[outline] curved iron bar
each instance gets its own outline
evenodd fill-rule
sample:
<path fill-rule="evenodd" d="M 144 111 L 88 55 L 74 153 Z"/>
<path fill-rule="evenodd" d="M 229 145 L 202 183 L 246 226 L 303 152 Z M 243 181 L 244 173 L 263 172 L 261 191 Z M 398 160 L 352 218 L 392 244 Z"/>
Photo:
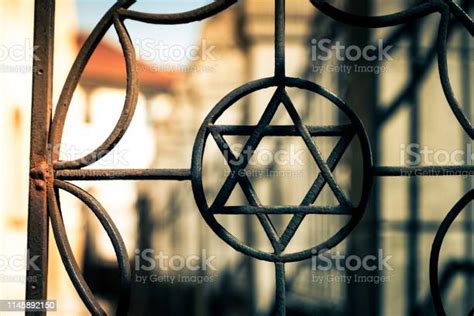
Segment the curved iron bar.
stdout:
<path fill-rule="evenodd" d="M 462 197 L 449 212 L 441 224 L 434 239 L 430 255 L 430 269 L 429 269 L 431 293 L 436 312 L 438 316 L 446 316 L 446 314 L 442 301 L 438 277 L 439 256 L 443 241 L 451 225 L 457 217 L 463 210 L 474 198 L 474 190 L 471 190 Z"/>
<path fill-rule="evenodd" d="M 134 114 L 138 99 L 138 74 L 135 61 L 136 60 L 134 47 L 122 20 L 115 15 L 112 16 L 113 23 L 118 35 L 126 63 L 127 80 L 126 89 L 126 96 L 122 112 L 116 125 L 111 133 L 103 143 L 92 152 L 85 156 L 72 161 L 60 161 L 55 164 L 55 169 L 75 169 L 87 166 L 97 161 L 110 152 L 117 144 L 123 136 L 130 124 Z M 63 115 L 67 115 L 65 111 Z"/>
<path fill-rule="evenodd" d="M 449 289 L 453 282 L 455 277 L 460 274 L 464 274 L 468 277 L 474 276 L 474 261 L 462 260 L 452 260 L 446 264 L 444 270 L 440 273 L 439 284 L 440 290 L 441 295 L 445 294 Z M 431 293 L 428 293 L 421 303 L 417 306 L 416 311 L 419 313 L 416 315 L 420 315 L 429 314 L 433 309 L 432 298 Z"/>
<path fill-rule="evenodd" d="M 441 19 L 438 32 L 437 52 L 438 58 L 438 65 L 440 81 L 446 98 L 452 110 L 458 121 L 471 139 L 474 139 L 474 129 L 471 123 L 464 113 L 455 97 L 450 83 L 447 59 L 447 50 L 448 32 L 450 13 L 449 8 L 447 7 L 441 12 Z M 474 25 L 473 21 L 471 20 L 471 25 Z"/>
<path fill-rule="evenodd" d="M 92 292 L 86 282 L 75 259 L 72 249 L 68 240 L 67 235 L 61 213 L 59 209 L 60 202 L 59 199 L 59 194 L 56 189 L 52 188 L 48 190 L 48 212 L 51 220 L 51 224 L 57 247 L 66 270 L 77 292 L 89 311 L 94 315 L 105 315 L 105 312 L 96 300 Z"/>
<path fill-rule="evenodd" d="M 99 160 L 113 149 L 124 135 L 132 119 L 138 98 L 138 78 L 135 60 L 135 53 L 131 39 L 123 23 L 124 19 L 130 19 L 144 22 L 151 21 L 161 24 L 181 24 L 200 20 L 216 14 L 224 10 L 236 2 L 238 0 L 223 0 L 214 2 L 201 8 L 182 13 L 172 14 L 150 14 L 127 10 L 135 1 L 121 1 L 112 6 L 97 25 L 81 49 L 69 74 L 60 97 L 52 125 L 50 143 L 53 150 L 51 156 L 55 169 L 78 169 L 89 165 Z M 118 35 L 126 63 L 127 79 L 126 96 L 124 106 L 118 122 L 106 140 L 92 152 L 80 158 L 70 161 L 58 161 L 60 152 L 60 145 L 66 117 L 72 98 L 84 70 L 94 51 L 113 23 Z"/>
<path fill-rule="evenodd" d="M 439 1 L 426 1 L 400 12 L 392 14 L 380 16 L 362 16 L 349 13 L 341 10 L 331 5 L 323 0 L 310 0 L 311 3 L 325 14 L 333 19 L 345 24 L 368 28 L 379 28 L 400 25 L 436 12 L 441 13 L 441 19 L 438 32 L 437 48 L 439 75 L 442 87 L 447 101 L 452 111 L 456 118 L 470 138 L 474 140 L 474 129 L 470 121 L 464 113 L 454 95 L 449 78 L 447 59 L 447 45 L 449 22 L 451 13 L 461 22 L 471 35 L 474 35 L 474 22 L 466 12 L 457 4 L 451 0 Z"/>
<path fill-rule="evenodd" d="M 123 8 L 118 9 L 118 14 L 123 18 L 146 23 L 167 25 L 184 24 L 199 21 L 218 14 L 237 2 L 239 0 L 217 0 L 203 7 L 180 13 L 164 14 L 159 14 L 140 12 Z"/>
<path fill-rule="evenodd" d="M 404 103 L 409 95 L 413 93 L 420 85 L 429 72 L 432 63 L 436 60 L 438 47 L 438 37 L 435 37 L 432 41 L 427 52 L 425 54 L 423 58 L 423 62 L 417 67 L 417 71 L 412 74 L 411 78 L 405 86 L 401 90 L 397 97 L 395 98 L 389 103 L 385 105 L 379 106 L 379 110 L 378 117 L 383 125 Z M 388 40 L 384 41 L 388 45 L 392 45 L 393 41 L 392 39 L 399 39 L 401 35 L 406 35 L 408 24 L 405 24 L 396 31 L 390 35 Z M 447 34 L 447 41 L 451 37 L 455 27 L 459 25 L 457 19 L 452 19 L 449 24 Z M 470 0 L 464 0 L 463 7 L 466 3 Z M 404 32 L 404 34 L 397 34 L 398 31 Z"/>
<path fill-rule="evenodd" d="M 54 164 L 59 159 L 60 149 L 59 147 L 61 142 L 66 117 L 73 95 L 79 83 L 82 74 L 93 53 L 105 34 L 112 25 L 115 12 L 120 7 L 124 5 L 131 5 L 131 3 L 127 3 L 117 2 L 107 11 L 98 23 L 81 48 L 67 77 L 59 98 L 51 126 L 49 141 L 52 150 L 50 159 Z"/>
<path fill-rule="evenodd" d="M 439 7 L 439 4 L 429 1 L 423 2 L 401 12 L 379 16 L 364 16 L 352 14 L 339 9 L 335 7 L 323 0 L 309 0 L 312 4 L 326 15 L 342 23 L 354 26 L 369 28 L 377 28 L 397 25 L 407 23 L 414 19 L 428 15 L 437 11 Z"/>
<path fill-rule="evenodd" d="M 403 87 L 397 97 L 392 101 L 386 105 L 382 106 L 379 106 L 378 112 L 378 117 L 382 124 L 386 122 L 391 116 L 394 113 L 402 106 L 408 96 L 417 88 L 428 73 L 431 65 L 436 59 L 438 44 L 438 37 L 435 37 L 423 59 L 423 63 L 418 67 L 418 71 L 414 74 L 407 84 Z M 400 40 L 408 34 L 409 24 L 406 23 L 401 25 L 390 33 L 384 40 L 385 46 L 394 45 L 396 41 Z M 447 36 L 448 40 L 452 34 L 453 28 L 459 25 L 456 21 L 466 25 L 465 21 L 469 21 L 469 17 L 463 10 L 463 8 L 469 0 L 465 0 L 461 7 L 454 3 L 453 10 L 461 10 L 460 16 L 467 16 L 467 20 L 465 17 L 461 22 L 457 19 L 452 19 L 448 28 L 448 32 Z M 311 71 L 309 68 L 302 75 L 303 78 L 307 78 Z M 333 25 L 332 28 L 333 29 L 338 25 Z M 312 39 L 312 34 L 308 40 L 308 41 Z M 322 37 L 325 38 L 330 37 L 327 35 Z M 332 20 L 336 22 L 341 22 L 343 21 Z"/>
<path fill-rule="evenodd" d="M 472 18 L 465 12 L 461 6 L 454 1 L 452 0 L 444 0 L 446 1 L 448 5 L 450 10 L 453 14 L 465 27 L 471 35 L 472 36 L 474 36 L 474 24 Z"/>
<path fill-rule="evenodd" d="M 95 315 L 105 315 L 105 313 L 98 303 L 83 277 L 75 258 L 68 240 L 67 235 L 61 213 L 59 199 L 59 193 L 56 189 L 62 189 L 75 196 L 91 209 L 105 230 L 112 244 L 117 257 L 118 264 L 120 272 L 120 289 L 117 308 L 117 315 L 125 315 L 129 307 L 130 293 L 131 271 L 125 244 L 117 228 L 107 212 L 97 200 L 84 190 L 72 184 L 55 179 L 54 184 L 54 189 L 49 190 L 48 195 L 50 216 L 55 239 L 63 262 L 76 290 L 84 302 L 89 311 Z"/>
<path fill-rule="evenodd" d="M 391 14 L 379 16 L 363 16 L 349 13 L 339 9 L 326 2 L 325 0 L 310 0 L 311 3 L 318 9 L 328 16 L 342 23 L 354 26 L 369 28 L 378 28 L 390 26 L 394 26 L 407 23 L 412 20 L 426 16 L 437 11 L 441 13 L 444 10 L 450 10 L 457 19 L 464 25 L 471 35 L 474 35 L 474 25 L 472 20 L 468 14 L 463 9 L 463 8 L 452 0 L 425 1 L 403 11 Z"/>

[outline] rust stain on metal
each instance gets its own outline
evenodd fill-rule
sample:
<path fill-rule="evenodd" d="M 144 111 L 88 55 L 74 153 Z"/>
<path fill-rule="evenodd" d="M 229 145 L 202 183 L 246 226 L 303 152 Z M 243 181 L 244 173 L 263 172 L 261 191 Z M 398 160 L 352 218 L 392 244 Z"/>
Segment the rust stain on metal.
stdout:
<path fill-rule="evenodd" d="M 46 188 L 48 184 L 52 184 L 54 180 L 53 174 L 51 166 L 46 163 L 47 162 L 42 161 L 36 166 L 32 169 L 30 171 L 30 178 L 34 181 L 35 189 L 38 191 L 44 191 Z"/>

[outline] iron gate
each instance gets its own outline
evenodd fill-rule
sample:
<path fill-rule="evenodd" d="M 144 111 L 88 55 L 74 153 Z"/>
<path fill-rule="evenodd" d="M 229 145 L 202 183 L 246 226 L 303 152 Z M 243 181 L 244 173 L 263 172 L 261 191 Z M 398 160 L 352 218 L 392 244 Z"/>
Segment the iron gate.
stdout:
<path fill-rule="evenodd" d="M 275 0 L 275 70 L 273 76 L 247 83 L 228 94 L 210 112 L 198 132 L 193 151 L 192 163 L 189 169 L 100 170 L 83 169 L 101 159 L 115 147 L 125 133 L 131 121 L 138 98 L 138 81 L 135 51 L 123 21 L 130 20 L 146 23 L 172 25 L 199 21 L 216 15 L 235 4 L 238 0 L 219 0 L 198 9 L 178 14 L 152 14 L 129 9 L 135 0 L 118 0 L 102 18 L 81 48 L 64 85 L 52 119 L 53 38 L 55 0 L 35 0 L 35 43 L 38 57 L 34 62 L 31 140 L 28 242 L 29 255 L 40 257 L 40 270 L 28 270 L 28 278 L 40 280 L 27 284 L 26 297 L 30 300 L 46 299 L 48 260 L 48 230 L 50 221 L 63 263 L 79 295 L 90 312 L 95 315 L 105 314 L 82 276 L 69 244 L 61 213 L 59 191 L 67 191 L 83 201 L 99 220 L 113 244 L 121 274 L 117 314 L 127 314 L 129 302 L 131 271 L 125 246 L 116 227 L 106 211 L 94 197 L 68 181 L 93 180 L 142 180 L 187 181 L 191 182 L 196 203 L 208 225 L 222 239 L 236 250 L 254 258 L 275 263 L 277 315 L 285 315 L 285 264 L 310 258 L 324 249 L 330 249 L 347 237 L 362 217 L 375 177 L 433 175 L 474 174 L 473 165 L 461 166 L 408 167 L 374 165 L 369 141 L 363 124 L 349 105 L 320 85 L 304 79 L 287 77 L 285 71 L 285 0 Z M 125 101 L 121 115 L 113 131 L 103 143 L 92 152 L 78 159 L 67 161 L 59 160 L 59 149 L 66 117 L 72 97 L 90 57 L 107 31 L 113 27 L 118 35 L 126 64 L 127 81 Z M 235 157 L 228 147 L 222 135 L 243 135 L 250 136 L 244 147 L 252 154 L 264 136 L 286 136 L 301 137 L 321 171 L 299 206 L 262 206 L 249 180 L 242 171 L 251 157 Z M 455 20 L 473 35 L 474 23 L 467 13 L 452 0 L 424 0 L 402 12 L 378 17 L 354 15 L 338 9 L 324 1 L 310 0 L 316 10 L 337 21 L 357 27 L 374 28 L 409 24 L 419 18 L 433 14 L 441 14 L 436 44 L 432 55 L 437 55 L 439 74 L 447 103 L 471 141 L 474 137 L 474 129 L 455 97 L 449 81 L 447 59 L 447 41 L 451 20 Z M 328 240 L 302 252 L 285 254 L 286 247 L 307 214 L 350 215 L 350 222 Z M 331 126 L 305 126 L 285 89 L 290 87 L 325 98 L 349 118 L 351 124 Z M 361 145 L 363 157 L 362 197 L 356 205 L 346 198 L 332 174 L 346 148 L 354 138 L 358 138 Z M 219 125 L 215 123 L 219 116 L 241 98 L 254 92 L 269 87 L 277 88 L 257 125 Z M 226 230 L 215 218 L 215 214 L 255 214 L 263 227 L 273 247 L 273 252 L 264 252 L 244 244 Z M 214 139 L 232 170 L 213 203 L 209 206 L 202 188 L 202 164 L 206 139 L 210 136 Z M 432 246 L 430 262 L 430 276 L 431 292 L 438 315 L 445 315 L 438 282 L 438 259 L 443 240 L 451 224 L 474 197 L 472 188 L 459 200 L 440 225 Z M 312 136 L 336 135 L 342 137 L 326 162 Z M 312 205 L 325 185 L 334 193 L 339 203 L 338 207 L 317 207 Z M 240 207 L 226 207 L 225 203 L 236 185 L 240 185 L 251 205 Z M 293 214 L 293 219 L 280 237 L 269 219 L 268 214 Z M 288 112 L 294 124 L 285 126 L 268 125 L 280 104 Z M 395 102 L 382 116 L 386 116 L 399 105 Z M 409 84 L 410 90 L 416 81 Z"/>

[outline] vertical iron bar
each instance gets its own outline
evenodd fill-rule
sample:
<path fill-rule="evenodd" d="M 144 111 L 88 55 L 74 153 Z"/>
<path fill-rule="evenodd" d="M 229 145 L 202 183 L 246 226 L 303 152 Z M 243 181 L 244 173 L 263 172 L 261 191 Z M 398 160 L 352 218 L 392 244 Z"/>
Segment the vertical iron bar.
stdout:
<path fill-rule="evenodd" d="M 286 289 L 285 270 L 284 263 L 280 262 L 275 262 L 275 268 L 276 284 L 275 307 L 276 305 L 275 314 L 277 316 L 286 316 Z"/>
<path fill-rule="evenodd" d="M 286 7 L 285 0 L 275 0 L 275 77 L 278 79 L 280 87 L 285 85 L 284 81 L 286 75 L 285 66 L 286 61 L 285 58 L 285 29 Z M 280 250 L 274 247 L 276 254 L 280 255 Z M 277 308 L 278 310 L 281 302 L 277 301 Z M 278 301 L 281 298 L 277 297 Z M 277 222 L 272 224 L 278 224 Z"/>
<path fill-rule="evenodd" d="M 275 77 L 282 79 L 285 77 L 285 0 L 275 0 Z"/>
<path fill-rule="evenodd" d="M 285 76 L 285 4 L 285 0 L 275 0 L 275 77 L 284 80 Z M 284 263 L 276 262 L 275 265 L 276 285 L 275 306 L 276 308 L 275 315 L 282 316 L 286 315 L 286 291 Z"/>
<path fill-rule="evenodd" d="M 48 219 L 46 195 L 49 177 L 48 145 L 48 137 L 51 118 L 52 98 L 53 52 L 54 24 L 54 16 L 55 0 L 35 0 L 34 36 L 35 54 L 33 62 L 33 75 L 31 121 L 30 168 L 28 220 L 28 233 L 27 242 L 28 256 L 35 265 L 27 267 L 26 300 L 43 300 L 47 298 L 48 247 Z M 27 313 L 27 315 L 45 315 L 45 313 Z"/>
<path fill-rule="evenodd" d="M 407 277 L 406 287 L 407 299 L 407 315 L 417 315 L 418 277 L 418 254 L 419 198 L 419 182 L 418 177 L 410 177 L 409 181 L 408 192 L 409 215 L 408 222 L 408 254 Z M 419 51 L 418 47 L 419 43 L 419 28 L 415 20 L 410 27 L 409 66 L 410 77 L 412 78 L 419 73 Z M 410 94 L 407 101 L 409 102 L 411 112 L 409 126 L 410 143 L 415 144 L 419 144 L 419 113 L 418 90 L 414 89 Z"/>

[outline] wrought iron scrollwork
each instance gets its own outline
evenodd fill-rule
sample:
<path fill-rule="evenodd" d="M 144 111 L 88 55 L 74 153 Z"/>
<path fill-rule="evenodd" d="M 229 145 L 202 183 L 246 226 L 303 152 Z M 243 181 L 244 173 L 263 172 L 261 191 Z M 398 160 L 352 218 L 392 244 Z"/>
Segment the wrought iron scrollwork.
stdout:
<path fill-rule="evenodd" d="M 134 11 L 130 9 L 135 1 L 118 0 L 105 14 L 82 46 L 63 87 L 50 128 L 49 139 L 46 144 L 52 150 L 48 165 L 47 206 L 58 249 L 69 276 L 81 298 L 92 314 L 99 315 L 105 314 L 84 279 L 69 244 L 61 213 L 58 191 L 63 190 L 83 201 L 99 220 L 109 237 L 114 248 L 121 273 L 119 303 L 117 309 L 117 314 L 126 314 L 128 310 L 131 272 L 124 243 L 111 218 L 100 204 L 88 193 L 68 182 L 74 180 L 174 180 L 191 182 L 196 202 L 206 222 L 217 235 L 236 250 L 258 259 L 275 263 L 277 314 L 285 315 L 285 263 L 307 259 L 324 249 L 330 249 L 347 237 L 362 217 L 375 176 L 399 176 L 409 169 L 416 172 L 417 168 L 401 167 L 373 166 L 370 146 L 362 123 L 350 107 L 338 97 L 316 83 L 298 78 L 287 77 L 285 73 L 285 0 L 275 0 L 275 76 L 250 82 L 228 94 L 209 113 L 197 135 L 193 151 L 192 165 L 189 169 L 99 170 L 82 169 L 101 159 L 115 147 L 126 132 L 135 111 L 139 90 L 139 85 L 134 48 L 124 23 L 127 19 L 145 23 L 160 24 L 182 24 L 201 20 L 214 16 L 239 1 L 235 0 L 217 0 L 206 6 L 183 13 L 169 14 L 156 14 Z M 223 135 L 248 135 L 249 139 L 245 146 L 253 153 L 264 136 L 297 136 L 303 139 L 317 165 L 321 171 L 299 206 L 284 206 L 264 207 L 260 202 L 248 178 L 238 172 L 245 168 L 245 163 L 236 167 L 229 162 L 239 159 L 230 153 L 226 156 L 232 171 L 213 203 L 209 205 L 202 186 L 202 163 L 206 139 L 211 136 L 223 152 L 226 144 Z M 125 61 L 127 78 L 125 100 L 121 115 L 113 130 L 100 146 L 82 158 L 68 161 L 59 160 L 62 135 L 69 106 L 82 74 L 90 58 L 108 30 L 113 27 L 117 33 Z M 451 18 L 458 20 L 470 34 L 474 35 L 474 24 L 470 16 L 452 0 L 427 0 L 399 13 L 382 16 L 359 16 L 337 9 L 325 1 L 310 0 L 314 7 L 326 16 L 346 24 L 368 28 L 378 28 L 404 24 L 431 14 L 440 13 L 441 17 L 437 40 L 437 50 L 439 75 L 447 102 L 458 121 L 470 138 L 474 139 L 474 129 L 455 98 L 449 79 L 447 61 L 447 37 Z M 350 124 L 337 126 L 305 126 L 286 91 L 289 86 L 316 94 L 330 101 L 349 118 Z M 351 215 L 351 220 L 328 240 L 312 248 L 295 253 L 285 253 L 286 247 L 307 214 Z M 361 200 L 355 205 L 347 199 L 332 174 L 348 145 L 356 136 L 359 140 L 363 156 L 363 175 Z M 276 88 L 275 92 L 258 124 L 254 126 L 226 125 L 215 124 L 218 117 L 241 98 L 255 91 L 270 87 Z M 242 243 L 217 222 L 213 214 L 256 214 L 273 246 L 273 252 L 263 252 Z M 462 209 L 474 197 L 471 190 L 451 211 L 441 225 L 433 246 L 430 268 L 432 290 L 438 315 L 444 315 L 437 285 L 437 267 L 440 247 L 449 226 Z M 312 137 L 325 135 L 340 136 L 340 140 L 325 162 Z M 325 184 L 329 186 L 334 193 L 340 205 L 332 208 L 312 206 Z M 242 187 L 251 206 L 239 207 L 228 207 L 224 205 L 232 190 L 238 184 Z M 282 236 L 278 236 L 268 217 L 269 214 L 294 214 Z M 286 109 L 294 124 L 290 126 L 268 126 L 280 103 Z M 438 166 L 434 168 L 474 171 L 473 166 Z"/>

